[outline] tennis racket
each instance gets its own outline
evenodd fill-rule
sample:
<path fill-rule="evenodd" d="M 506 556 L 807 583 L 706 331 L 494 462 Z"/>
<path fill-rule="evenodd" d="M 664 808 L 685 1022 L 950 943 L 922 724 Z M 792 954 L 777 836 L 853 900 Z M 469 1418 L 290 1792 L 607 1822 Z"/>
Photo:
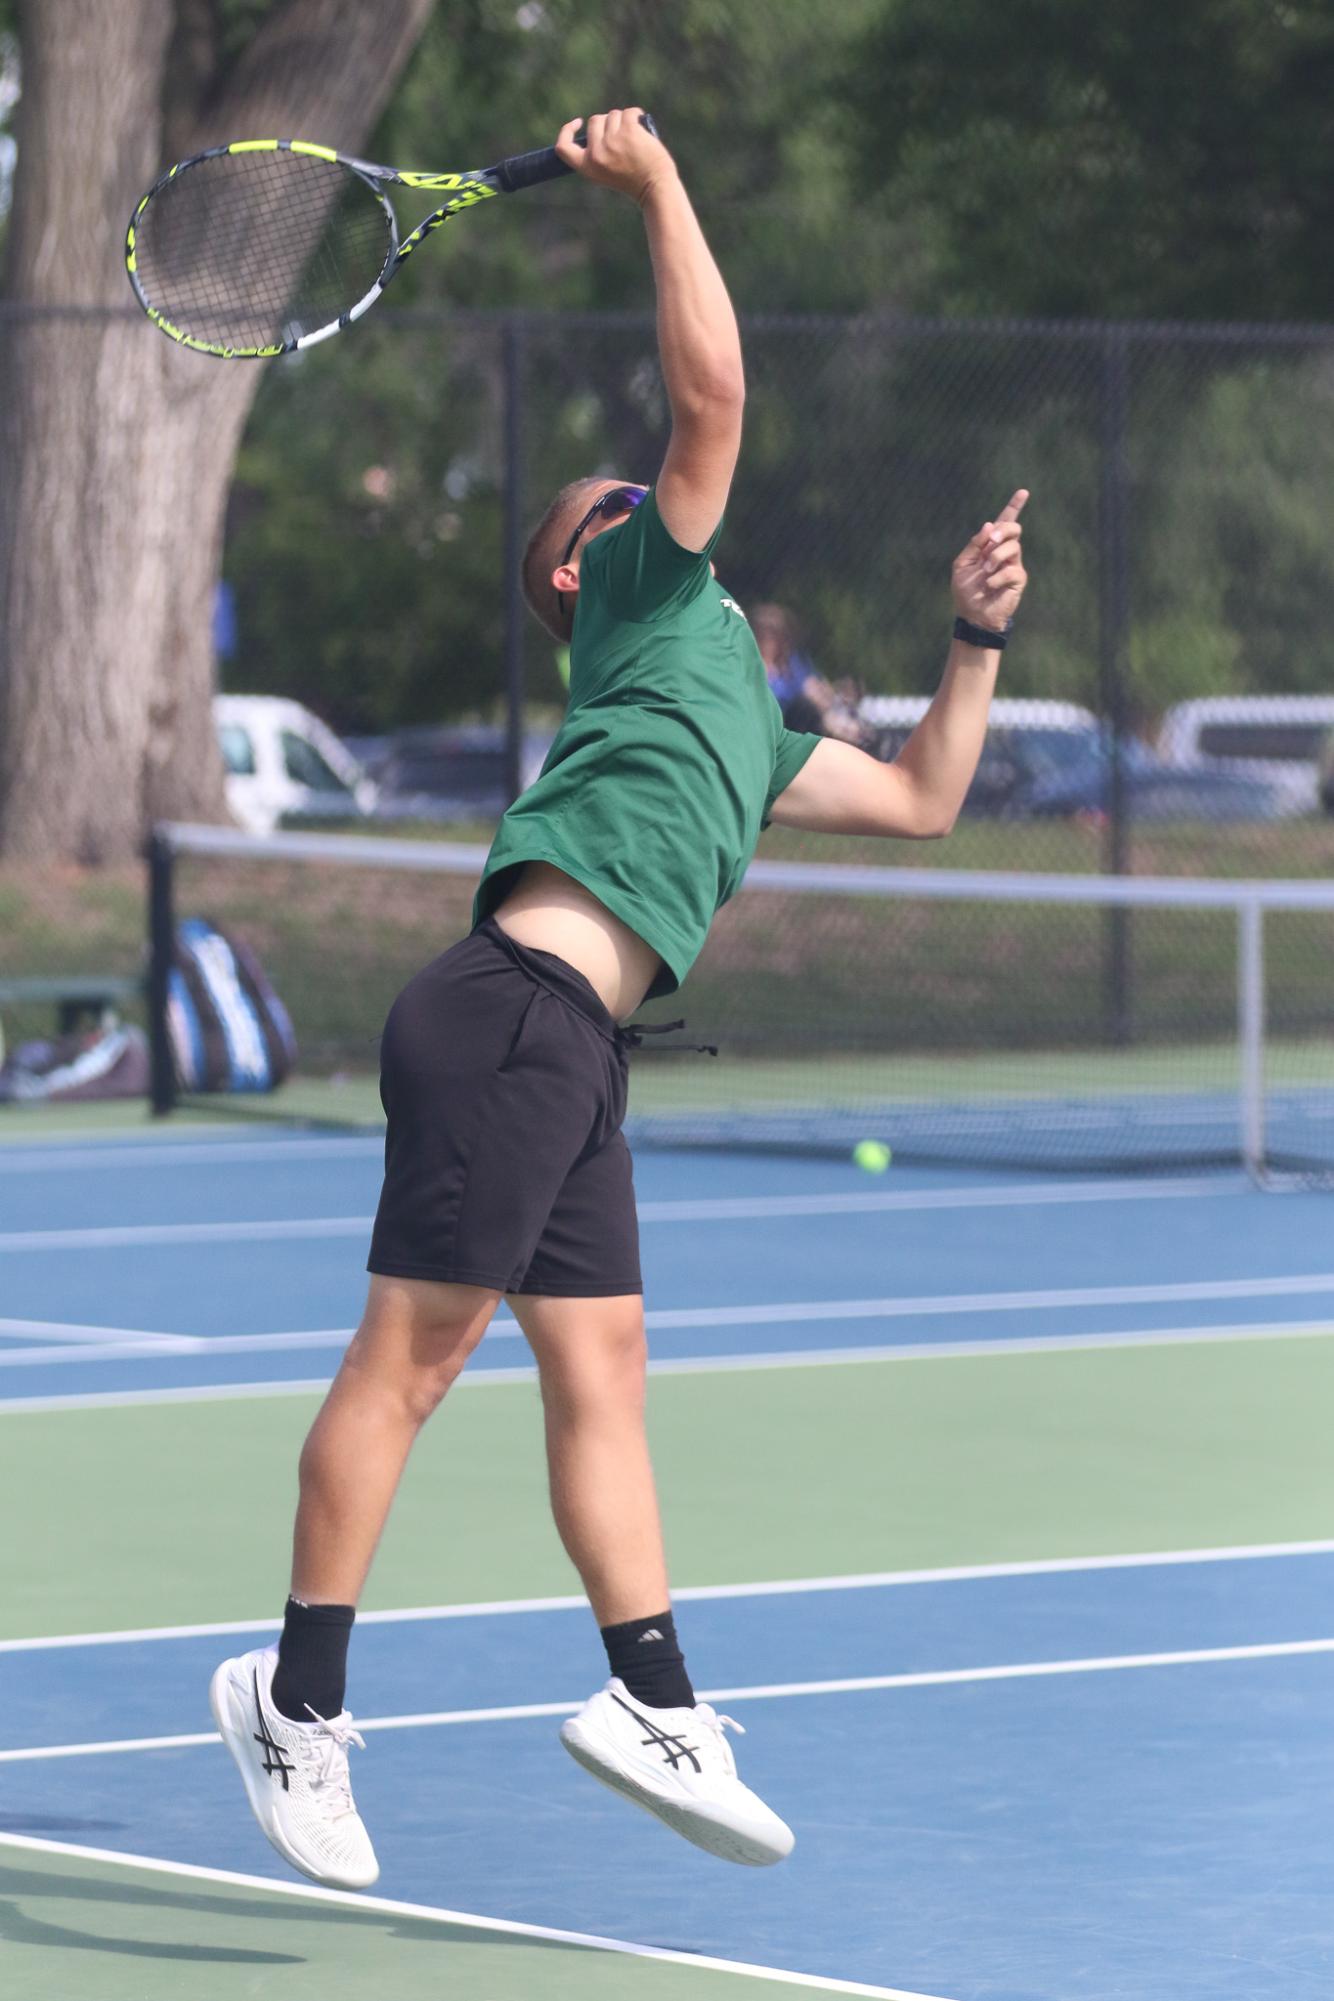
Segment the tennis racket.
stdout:
<path fill-rule="evenodd" d="M 137 299 L 150 320 L 174 343 L 222 359 L 266 359 L 312 346 L 339 332 L 367 312 L 423 240 L 458 213 L 490 199 L 567 175 L 573 170 L 549 147 L 507 158 L 483 170 L 439 173 L 413 172 L 376 165 L 308 141 L 282 139 L 233 142 L 197 153 L 167 170 L 138 202 L 126 236 L 126 269 Z M 388 190 L 394 185 L 449 196 L 402 240 Z M 646 113 L 640 122 L 657 131 Z"/>

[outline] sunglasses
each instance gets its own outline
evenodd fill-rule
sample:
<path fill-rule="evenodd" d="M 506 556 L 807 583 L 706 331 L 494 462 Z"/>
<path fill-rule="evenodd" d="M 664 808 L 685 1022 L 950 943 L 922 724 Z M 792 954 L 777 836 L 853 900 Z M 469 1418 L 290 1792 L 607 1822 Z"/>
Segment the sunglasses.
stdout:
<path fill-rule="evenodd" d="M 580 521 L 570 537 L 560 560 L 562 566 L 566 564 L 580 538 L 595 520 L 633 512 L 646 498 L 648 489 L 640 486 L 624 486 L 611 489 L 600 496 Z M 565 594 L 558 593 L 562 600 Z"/>

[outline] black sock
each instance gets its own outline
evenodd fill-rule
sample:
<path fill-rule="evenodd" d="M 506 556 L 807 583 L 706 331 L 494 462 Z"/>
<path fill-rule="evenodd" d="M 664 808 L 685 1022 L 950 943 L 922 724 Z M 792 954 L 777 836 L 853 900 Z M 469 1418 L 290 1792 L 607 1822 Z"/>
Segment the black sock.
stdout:
<path fill-rule="evenodd" d="M 289 1596 L 279 1648 L 279 1662 L 272 1681 L 272 1701 L 281 1714 L 294 1721 L 311 1722 L 311 1711 L 328 1720 L 340 1714 L 344 1706 L 348 1646 L 356 1608 L 339 1605 L 309 1605 Z"/>
<path fill-rule="evenodd" d="M 657 1708 L 694 1707 L 695 1697 L 677 1638 L 672 1612 L 668 1611 L 661 1614 L 600 1629 L 612 1675 L 621 1679 L 629 1694 L 644 1705 Z"/>

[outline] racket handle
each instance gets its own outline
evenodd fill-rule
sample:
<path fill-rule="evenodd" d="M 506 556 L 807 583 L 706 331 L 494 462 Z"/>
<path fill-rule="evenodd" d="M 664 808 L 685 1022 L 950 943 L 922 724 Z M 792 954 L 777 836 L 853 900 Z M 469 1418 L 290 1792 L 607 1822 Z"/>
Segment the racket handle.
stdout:
<path fill-rule="evenodd" d="M 513 192 L 569 174 L 574 170 L 559 157 L 554 148 L 548 147 L 502 160 L 492 171 L 504 192 Z M 651 134 L 657 137 L 657 129 L 650 115 L 644 112 L 640 118 L 641 125 Z M 586 145 L 586 133 L 582 129 L 576 135 L 576 143 Z"/>

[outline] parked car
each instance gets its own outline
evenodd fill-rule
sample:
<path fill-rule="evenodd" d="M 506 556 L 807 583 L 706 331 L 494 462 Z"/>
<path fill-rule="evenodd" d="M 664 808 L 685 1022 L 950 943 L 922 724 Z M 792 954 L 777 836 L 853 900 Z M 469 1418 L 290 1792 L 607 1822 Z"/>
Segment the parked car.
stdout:
<path fill-rule="evenodd" d="M 979 765 L 964 805 L 965 814 L 1019 817 L 1027 812 L 1027 790 L 1043 775 L 1061 770 L 1069 761 L 1082 759 L 1084 740 L 1099 728 L 1093 711 L 1076 703 L 1022 698 L 1000 698 L 992 702 L 989 728 Z M 862 699 L 858 712 L 875 730 L 875 754 L 887 762 L 896 756 L 928 708 L 929 697 L 872 696 Z"/>
<path fill-rule="evenodd" d="M 1264 821 L 1282 817 L 1287 807 L 1282 789 L 1263 779 L 1230 771 L 1174 766 L 1138 739 L 1127 736 L 1120 744 L 1120 781 L 1125 814 L 1133 822 L 1229 822 Z M 1113 786 L 1112 747 L 1106 730 L 1080 733 L 1075 754 L 1059 767 L 1034 775 L 1022 790 L 1022 811 L 1034 817 L 1105 815 L 1111 810 Z"/>
<path fill-rule="evenodd" d="M 509 804 L 507 736 L 504 728 L 494 725 L 409 726 L 376 740 L 358 740 L 358 747 L 377 788 L 376 816 L 380 818 L 442 820 L 488 819 L 498 817 Z M 528 732 L 523 741 L 520 776 L 524 790 L 536 779 L 554 737 L 554 732 Z"/>
<path fill-rule="evenodd" d="M 964 813 L 971 816 L 1026 817 L 1033 811 L 1029 798 L 1035 786 L 1071 768 L 1087 766 L 1088 743 L 1098 735 L 1099 723 L 1092 710 L 1076 703 L 1024 698 L 999 698 L 992 703 L 989 726 L 978 768 L 964 804 Z M 875 753 L 886 761 L 896 756 L 927 709 L 929 697 L 875 697 L 864 698 L 858 712 L 876 727 Z"/>
<path fill-rule="evenodd" d="M 291 818 L 356 819 L 375 809 L 378 788 L 336 734 L 315 715 L 295 701 L 269 696 L 223 695 L 214 698 L 213 712 L 226 772 L 226 797 L 234 818 L 249 832 L 267 834 Z"/>
<path fill-rule="evenodd" d="M 1213 696 L 1177 704 L 1166 712 L 1158 738 L 1158 750 L 1169 763 L 1180 768 L 1209 769 L 1265 780 L 1275 788 L 1284 816 L 1314 811 L 1319 803 L 1320 761 L 1327 735 L 1334 727 L 1334 695 Z"/>
<path fill-rule="evenodd" d="M 1015 818 L 1103 815 L 1110 810 L 1112 770 L 1108 733 L 1091 710 L 1076 704 L 1002 697 L 993 702 L 984 750 L 963 807 L 965 814 Z M 1127 815 L 1141 821 L 1199 820 L 1218 821 L 1269 820 L 1288 810 L 1283 789 L 1266 779 L 1227 770 L 1176 768 L 1138 739 L 1126 737 L 1121 742 L 1121 781 Z M 877 754 L 888 759 L 896 755 L 927 706 L 927 698 L 873 697 L 863 702 L 860 712 L 878 724 Z"/>

